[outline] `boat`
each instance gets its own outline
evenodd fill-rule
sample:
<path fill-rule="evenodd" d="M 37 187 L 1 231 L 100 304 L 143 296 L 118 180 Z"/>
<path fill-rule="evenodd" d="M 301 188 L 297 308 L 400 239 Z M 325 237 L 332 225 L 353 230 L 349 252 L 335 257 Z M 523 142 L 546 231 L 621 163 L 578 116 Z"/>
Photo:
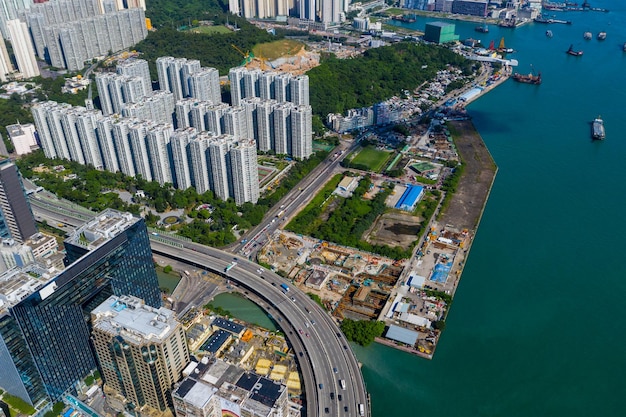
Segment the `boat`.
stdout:
<path fill-rule="evenodd" d="M 553 34 L 551 30 L 547 30 L 546 32 L 546 36 L 550 38 L 554 37 L 553 36 Z"/>
<path fill-rule="evenodd" d="M 623 51 L 626 52 L 626 41 L 623 45 Z"/>
<path fill-rule="evenodd" d="M 482 25 L 478 25 L 475 27 L 475 31 L 482 33 L 487 33 L 489 32 L 489 28 L 486 23 Z"/>
<path fill-rule="evenodd" d="M 592 33 L 588 31 L 586 32 L 584 32 L 583 36 L 585 40 L 590 40 L 592 37 Z"/>
<path fill-rule="evenodd" d="M 605 138 L 605 130 L 603 121 L 599 115 L 597 118 L 593 120 L 592 125 L 592 138 L 595 140 L 604 140 Z"/>
<path fill-rule="evenodd" d="M 574 56 L 582 56 L 583 54 L 583 50 L 577 51 L 573 49 L 573 45 L 570 45 L 569 49 L 565 52 L 568 54 Z"/>
<path fill-rule="evenodd" d="M 605 40 L 607 35 L 606 32 L 602 31 L 603 32 L 599 32 L 597 36 L 597 40 Z"/>
<path fill-rule="evenodd" d="M 527 75 L 516 73 L 512 74 L 512 79 L 517 82 L 537 85 L 541 84 L 541 75 L 540 71 L 539 73 L 535 75 L 534 72 L 532 65 L 531 66 L 531 73 L 527 74 Z"/>

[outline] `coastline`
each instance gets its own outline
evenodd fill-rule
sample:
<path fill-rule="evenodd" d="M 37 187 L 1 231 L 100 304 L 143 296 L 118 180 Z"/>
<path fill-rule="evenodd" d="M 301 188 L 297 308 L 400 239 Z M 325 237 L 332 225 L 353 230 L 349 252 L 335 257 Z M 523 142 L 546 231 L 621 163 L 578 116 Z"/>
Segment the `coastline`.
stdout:
<path fill-rule="evenodd" d="M 436 225 L 437 231 L 441 228 L 448 229 L 468 230 L 468 236 L 463 246 L 458 247 L 453 260 L 453 266 L 449 273 L 447 281 L 441 285 L 429 282 L 429 286 L 440 291 L 444 291 L 454 297 L 462 276 L 466 262 L 471 252 L 472 245 L 486 207 L 498 170 L 497 165 L 472 121 L 468 118 L 464 120 L 447 121 L 450 128 L 455 146 L 460 159 L 464 162 L 466 168 L 459 181 L 458 187 L 450 201 L 449 205 L 439 218 L 432 220 L 431 224 Z M 433 359 L 441 335 L 444 330 L 436 330 L 435 342 L 428 349 L 417 343 L 413 346 L 404 345 L 398 342 L 383 337 L 375 338 L 376 342 L 429 360 Z M 492 90 L 506 81 L 510 75 L 510 70 L 506 70 L 499 79 L 482 89 L 480 93 L 459 106 L 463 107 Z M 458 96 L 475 87 L 475 82 L 455 92 L 454 96 Z M 429 239 L 425 239 L 424 252 L 432 244 Z M 452 304 L 448 305 L 443 317 L 444 322 Z M 414 255 L 409 262 L 420 259 L 423 255 L 418 257 Z M 412 268 L 409 264 L 404 268 Z"/>

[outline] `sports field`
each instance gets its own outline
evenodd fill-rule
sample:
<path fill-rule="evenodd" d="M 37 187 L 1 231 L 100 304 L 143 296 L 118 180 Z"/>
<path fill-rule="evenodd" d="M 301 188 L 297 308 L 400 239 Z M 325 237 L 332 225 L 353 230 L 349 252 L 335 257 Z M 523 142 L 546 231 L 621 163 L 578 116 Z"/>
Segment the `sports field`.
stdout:
<path fill-rule="evenodd" d="M 372 147 L 368 147 L 364 148 L 352 159 L 351 163 L 360 165 L 367 166 L 370 171 L 375 172 L 380 172 L 387 161 L 391 155 L 391 152 L 378 150 Z"/>
<path fill-rule="evenodd" d="M 201 26 L 190 29 L 192 33 L 210 34 L 223 33 L 231 33 L 232 31 L 224 26 L 223 25 L 220 25 L 216 26 Z"/>
<path fill-rule="evenodd" d="M 284 56 L 289 56 L 294 55 L 301 50 L 305 46 L 301 42 L 287 39 L 284 40 L 280 40 L 273 42 L 261 44 L 254 46 L 253 52 L 256 57 L 262 57 L 268 60 L 274 60 Z"/>

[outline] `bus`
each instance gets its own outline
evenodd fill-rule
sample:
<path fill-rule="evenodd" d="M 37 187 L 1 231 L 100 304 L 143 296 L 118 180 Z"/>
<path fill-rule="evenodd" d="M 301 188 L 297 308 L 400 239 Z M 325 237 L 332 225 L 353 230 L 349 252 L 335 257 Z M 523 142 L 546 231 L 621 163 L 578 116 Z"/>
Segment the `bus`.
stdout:
<path fill-rule="evenodd" d="M 225 269 L 225 272 L 227 272 L 231 270 L 231 269 L 237 265 L 237 263 L 238 262 L 234 261 L 232 263 L 228 265 Z"/>
<path fill-rule="evenodd" d="M 364 416 L 365 414 L 364 404 L 360 403 L 358 407 L 359 407 L 359 412 L 360 416 Z"/>
<path fill-rule="evenodd" d="M 284 283 L 279 286 L 284 290 L 285 293 L 289 292 L 289 287 L 285 284 Z"/>

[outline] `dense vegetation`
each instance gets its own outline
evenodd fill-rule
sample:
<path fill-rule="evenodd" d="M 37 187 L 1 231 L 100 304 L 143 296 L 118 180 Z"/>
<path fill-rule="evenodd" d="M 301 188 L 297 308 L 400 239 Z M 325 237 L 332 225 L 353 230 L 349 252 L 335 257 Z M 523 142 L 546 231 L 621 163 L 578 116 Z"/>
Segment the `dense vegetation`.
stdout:
<path fill-rule="evenodd" d="M 224 2 L 217 0 L 146 0 L 146 17 L 150 18 L 153 26 L 159 28 L 164 26 L 177 27 L 187 25 L 193 20 L 214 20 L 216 15 L 221 16 L 228 10 L 228 2 Z"/>
<path fill-rule="evenodd" d="M 147 38 L 135 46 L 136 50 L 143 53 L 142 58 L 148 60 L 153 80 L 156 79 L 156 71 L 155 62 L 158 57 L 165 56 L 181 57 L 200 60 L 202 66 L 217 68 L 222 75 L 227 73 L 230 68 L 240 65 L 244 58 L 232 45 L 236 45 L 240 50 L 246 52 L 251 51 L 253 46 L 257 44 L 277 40 L 274 36 L 263 30 L 257 28 L 242 19 L 231 16 L 230 23 L 236 20 L 239 28 L 238 32 L 207 34 L 197 34 L 190 32 L 180 31 L 167 27 L 149 33 Z"/>
<path fill-rule="evenodd" d="M 376 337 L 380 337 L 384 331 L 385 327 L 384 322 L 380 321 L 357 320 L 357 321 L 349 319 L 344 319 L 341 324 L 340 328 L 348 340 L 355 342 L 363 346 L 367 346 L 373 342 Z"/>
<path fill-rule="evenodd" d="M 192 188 L 185 190 L 177 190 L 170 186 L 162 186 L 156 182 L 149 182 L 139 178 L 128 177 L 123 174 L 97 170 L 92 167 L 65 160 L 45 158 L 41 150 L 28 155 L 17 161 L 21 174 L 28 178 L 38 178 L 37 182 L 54 194 L 97 212 L 110 208 L 140 214 L 143 205 L 160 213 L 172 209 L 184 209 L 188 216 L 192 218 L 191 222 L 171 226 L 170 230 L 174 231 L 199 243 L 214 246 L 221 246 L 233 243 L 236 239 L 232 229 L 245 230 L 260 223 L 268 209 L 275 204 L 329 154 L 320 151 L 307 160 L 296 163 L 270 195 L 264 196 L 257 204 L 245 203 L 238 208 L 233 200 L 223 201 L 214 196 L 210 191 L 200 195 Z M 143 190 L 147 198 L 139 200 L 135 199 L 137 204 L 129 204 L 122 200 L 114 190 L 124 190 L 134 194 L 137 190 Z M 49 167 L 63 165 L 66 170 L 59 172 L 35 172 L 34 168 L 41 165 Z M 145 218 L 148 225 L 155 226 L 160 217 L 149 211 Z M 213 211 L 193 209 L 200 204 L 209 204 Z M 68 174 L 75 174 L 77 178 L 69 179 Z"/>
<path fill-rule="evenodd" d="M 292 220 L 285 228 L 296 233 L 302 234 L 371 252 L 377 253 L 395 259 L 402 259 L 411 255 L 411 248 L 405 250 L 399 247 L 391 247 L 383 245 L 374 245 L 362 240 L 362 236 L 379 215 L 383 214 L 386 209 L 385 200 L 391 192 L 391 188 L 382 189 L 372 200 L 363 200 L 363 196 L 370 187 L 371 183 L 369 177 L 361 180 L 351 197 L 333 203 L 338 203 L 330 213 L 324 213 L 324 207 L 328 207 L 321 204 L 330 195 L 326 188 L 314 198 L 301 213 Z"/>
<path fill-rule="evenodd" d="M 466 75 L 472 74 L 473 63 L 446 48 L 439 46 L 402 42 L 390 46 L 370 49 L 358 58 L 340 60 L 331 55 L 325 57 L 321 65 L 307 72 L 310 79 L 311 103 L 314 112 L 323 117 L 329 113 L 344 113 L 347 109 L 365 107 L 384 100 L 405 90 L 411 91 L 435 76 L 437 71 L 445 68 L 447 64 L 461 68 Z"/>

